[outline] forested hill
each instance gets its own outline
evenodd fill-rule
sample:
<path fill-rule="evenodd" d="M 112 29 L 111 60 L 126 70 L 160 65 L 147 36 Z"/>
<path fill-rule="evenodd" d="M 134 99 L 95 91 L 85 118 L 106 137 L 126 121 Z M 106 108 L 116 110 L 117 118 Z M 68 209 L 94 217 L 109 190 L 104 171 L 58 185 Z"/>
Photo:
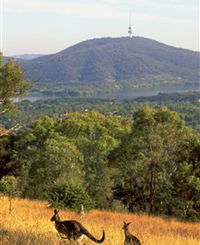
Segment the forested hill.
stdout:
<path fill-rule="evenodd" d="M 27 79 L 34 80 L 39 80 L 39 82 L 47 82 L 55 85 L 60 82 L 73 84 L 73 82 L 84 84 L 95 82 L 98 84 L 105 83 L 120 82 L 133 83 L 148 83 L 156 81 L 162 82 L 163 81 L 198 81 L 198 64 L 199 52 L 196 52 L 166 45 L 150 39 L 139 37 L 130 38 L 126 37 L 120 38 L 103 38 L 90 40 L 82 42 L 55 54 L 42 56 L 33 60 L 25 61 L 20 62 L 23 70 L 24 70 Z"/>

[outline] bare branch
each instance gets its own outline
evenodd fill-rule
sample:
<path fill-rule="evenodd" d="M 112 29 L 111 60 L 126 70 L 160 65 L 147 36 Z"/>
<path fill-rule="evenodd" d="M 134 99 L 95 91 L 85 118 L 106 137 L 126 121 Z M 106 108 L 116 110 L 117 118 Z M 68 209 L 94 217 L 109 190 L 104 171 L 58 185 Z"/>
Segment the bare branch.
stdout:
<path fill-rule="evenodd" d="M 22 127 L 20 124 L 17 124 L 8 130 L 4 129 L 5 128 L 0 128 L 0 137 L 8 135 L 17 131 Z"/>
<path fill-rule="evenodd" d="M 22 126 L 20 124 L 16 124 L 16 125 L 9 129 L 9 131 L 14 132 L 15 132 L 21 128 Z"/>
<path fill-rule="evenodd" d="M 2 111 L 1 110 L 0 115 L 1 115 L 9 111 L 10 110 L 6 109 Z"/>

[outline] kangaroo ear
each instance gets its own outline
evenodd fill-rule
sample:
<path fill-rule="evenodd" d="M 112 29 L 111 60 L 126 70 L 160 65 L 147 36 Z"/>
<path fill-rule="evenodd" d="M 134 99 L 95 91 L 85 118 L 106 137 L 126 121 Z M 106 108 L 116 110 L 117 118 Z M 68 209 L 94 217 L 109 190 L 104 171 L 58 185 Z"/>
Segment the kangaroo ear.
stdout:
<path fill-rule="evenodd" d="M 132 223 L 130 222 L 128 223 L 126 224 L 129 225 Z"/>
<path fill-rule="evenodd" d="M 54 212 L 56 214 L 58 214 L 59 210 L 55 209 Z"/>

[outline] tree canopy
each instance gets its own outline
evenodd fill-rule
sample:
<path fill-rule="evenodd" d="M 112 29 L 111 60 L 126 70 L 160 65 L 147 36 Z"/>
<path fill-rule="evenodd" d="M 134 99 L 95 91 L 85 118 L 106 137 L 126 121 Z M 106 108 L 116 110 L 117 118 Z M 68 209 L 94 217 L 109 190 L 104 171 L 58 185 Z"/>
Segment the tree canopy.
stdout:
<path fill-rule="evenodd" d="M 22 197 L 50 200 L 51 205 L 75 209 L 82 203 L 96 208 L 128 210 L 132 212 L 146 212 L 151 214 L 173 216 L 185 219 L 200 220 L 200 167 L 199 151 L 200 147 L 200 135 L 185 124 L 178 114 L 165 107 L 155 109 L 146 106 L 136 110 L 131 118 L 119 116 L 106 116 L 96 112 L 69 113 L 58 120 L 46 116 L 37 120 L 27 129 L 17 133 L 9 142 L 2 137 L 1 156 L 0 160 L 1 166 L 6 159 L 8 168 L 4 168 L 1 176 L 10 175 L 17 177 Z M 80 198 L 84 193 L 85 199 Z"/>
<path fill-rule="evenodd" d="M 30 87 L 30 83 L 28 83 L 25 81 L 23 72 L 22 72 L 20 67 L 17 62 L 10 58 L 9 57 L 5 63 L 4 64 L 2 53 L 0 53 L 0 115 L 5 113 L 9 111 L 13 111 L 15 109 L 15 105 L 13 100 L 18 97 L 24 96 Z"/>

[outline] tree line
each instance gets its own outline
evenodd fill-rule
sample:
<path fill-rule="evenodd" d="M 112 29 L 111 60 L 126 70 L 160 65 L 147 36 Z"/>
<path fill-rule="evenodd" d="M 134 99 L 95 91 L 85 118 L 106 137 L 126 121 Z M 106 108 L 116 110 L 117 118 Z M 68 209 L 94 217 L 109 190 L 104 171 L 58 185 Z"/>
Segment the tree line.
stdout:
<path fill-rule="evenodd" d="M 170 110 L 178 112 L 181 118 L 185 121 L 187 125 L 192 127 L 200 132 L 200 104 L 199 100 L 200 96 L 200 92 L 188 92 L 186 93 L 160 94 L 156 96 L 139 98 L 132 99 L 120 101 L 120 100 L 105 99 L 99 98 L 68 98 L 63 96 L 46 100 L 40 100 L 33 102 L 26 100 L 17 103 L 17 113 L 11 114 L 12 113 L 1 115 L 0 120 L 0 124 L 3 124 L 7 128 L 13 127 L 14 125 L 19 124 L 23 125 L 25 127 L 29 127 L 33 121 L 47 115 L 55 119 L 59 119 L 63 114 L 75 112 L 91 111 L 94 110 L 102 114 L 106 115 L 110 113 L 115 113 L 115 115 L 131 117 L 136 110 L 146 105 L 153 108 L 159 108 L 163 106 L 167 106 Z"/>
<path fill-rule="evenodd" d="M 199 166 L 200 160 L 200 135 L 196 133 L 181 120 L 177 113 L 173 112 L 166 108 L 156 109 L 146 107 L 135 111 L 132 119 L 116 116 L 106 116 L 96 112 L 82 113 L 71 113 L 60 122 L 47 116 L 35 121 L 31 128 L 13 135 L 0 137 L 1 153 L 0 157 L 1 165 L 1 178 L 5 175 L 11 175 L 17 177 L 22 197 L 41 199 L 51 199 L 52 203 L 61 197 L 55 193 L 65 190 L 71 186 L 71 194 L 79 189 L 78 193 L 85 193 L 88 198 L 86 202 L 96 208 L 114 209 L 116 204 L 131 212 L 144 212 L 155 214 L 169 215 L 185 218 L 199 218 L 200 170 Z"/>

